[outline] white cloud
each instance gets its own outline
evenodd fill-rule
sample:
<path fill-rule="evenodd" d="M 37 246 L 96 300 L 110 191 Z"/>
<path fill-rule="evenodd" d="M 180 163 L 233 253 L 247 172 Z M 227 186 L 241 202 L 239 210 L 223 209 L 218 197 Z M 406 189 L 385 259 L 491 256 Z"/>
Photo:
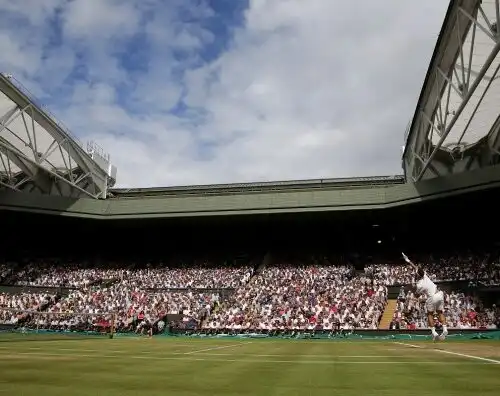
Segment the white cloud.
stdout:
<path fill-rule="evenodd" d="M 16 75 L 38 92 L 50 93 L 51 109 L 81 137 L 97 140 L 111 155 L 119 170 L 119 185 L 139 186 L 368 175 L 400 173 L 400 149 L 406 124 L 412 115 L 448 0 L 424 0 L 420 2 L 402 2 L 398 0 L 344 2 L 335 0 L 292 0 L 252 0 L 244 15 L 244 25 L 233 30 L 229 43 L 219 35 L 217 13 L 202 2 L 146 0 L 86 0 L 33 2 L 32 7 L 14 7 L 10 0 L 0 0 L 0 10 L 29 22 L 24 25 L 9 23 L 0 28 L 0 49 L 10 55 L 0 61 L 1 68 Z M 54 18 L 59 18 L 61 32 L 58 44 L 51 43 Z M 218 46 L 225 48 L 207 64 L 206 52 Z M 189 108 L 171 114 L 182 97 Z"/>
<path fill-rule="evenodd" d="M 108 40 L 114 38 L 123 38 L 135 34 L 139 28 L 140 14 L 134 2 L 119 0 L 71 0 L 63 9 L 64 31 L 67 36 L 92 40 L 88 44 L 93 45 L 92 41 L 100 37 L 104 40 Z"/>

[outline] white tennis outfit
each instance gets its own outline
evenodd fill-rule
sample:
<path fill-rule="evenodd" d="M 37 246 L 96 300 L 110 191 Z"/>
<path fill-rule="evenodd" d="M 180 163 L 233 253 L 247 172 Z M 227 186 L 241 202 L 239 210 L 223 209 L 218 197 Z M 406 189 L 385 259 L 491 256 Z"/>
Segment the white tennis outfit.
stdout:
<path fill-rule="evenodd" d="M 431 313 L 444 310 L 444 295 L 442 291 L 438 291 L 435 283 L 425 274 L 422 279 L 417 282 L 416 288 L 418 293 L 426 296 L 426 306 L 427 312 Z"/>

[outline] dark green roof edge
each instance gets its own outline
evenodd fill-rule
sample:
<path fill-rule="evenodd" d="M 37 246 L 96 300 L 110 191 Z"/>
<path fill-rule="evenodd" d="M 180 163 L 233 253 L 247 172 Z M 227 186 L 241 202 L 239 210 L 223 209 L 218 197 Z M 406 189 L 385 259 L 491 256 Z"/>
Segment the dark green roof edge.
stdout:
<path fill-rule="evenodd" d="M 9 192 L 0 193 L 0 209 L 22 211 L 107 220 L 141 218 L 169 218 L 233 215 L 271 214 L 301 212 L 316 212 L 385 209 L 492 188 L 500 188 L 500 165 L 456 175 L 423 181 L 417 184 L 399 184 L 391 186 L 350 189 L 338 189 L 307 191 L 280 191 L 273 193 L 260 193 L 231 195 L 183 196 L 167 196 L 106 200 L 75 199 Z"/>
<path fill-rule="evenodd" d="M 335 188 L 364 187 L 369 187 L 381 185 L 394 185 L 404 183 L 404 175 L 388 175 L 386 176 L 374 176 L 342 178 L 330 178 L 316 179 L 258 182 L 218 184 L 179 186 L 137 188 L 118 188 L 110 189 L 109 191 L 113 198 L 151 196 L 172 195 L 199 194 L 203 195 L 208 193 L 213 194 L 261 192 L 283 190 L 298 190 L 316 188 Z"/>

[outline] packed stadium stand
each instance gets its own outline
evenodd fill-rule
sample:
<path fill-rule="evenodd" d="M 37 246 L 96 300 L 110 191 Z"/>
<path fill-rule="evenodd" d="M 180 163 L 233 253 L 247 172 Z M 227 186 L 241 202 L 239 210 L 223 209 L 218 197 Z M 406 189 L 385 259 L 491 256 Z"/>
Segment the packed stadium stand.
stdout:
<path fill-rule="evenodd" d="M 500 355 L 500 240 L 495 232 L 500 220 L 500 122 L 498 100 L 500 93 L 500 0 L 451 0 L 415 108 L 405 132 L 401 124 L 401 174 L 390 175 L 187 186 L 114 188 L 119 179 L 110 155 L 94 142 L 83 143 L 9 72 L 0 72 L 0 373 L 0 394 L 43 395 L 127 395 L 176 393 L 180 395 L 254 395 L 333 394 L 422 395 L 439 392 L 456 395 L 498 395 Z M 403 258 L 403 252 L 422 268 L 443 293 L 447 330 L 438 312 L 430 332 L 425 297 L 414 293 L 417 268 Z M 390 128 L 367 118 L 366 129 L 374 138 L 362 143 L 381 145 Z M 401 75 L 388 83 L 401 90 L 416 77 L 400 66 Z M 413 27 L 389 10 L 386 18 L 398 18 L 398 29 L 410 34 Z M 380 160 L 379 150 L 363 150 L 363 163 Z M 52 26 L 70 14 L 58 6 Z M 314 341 L 256 340 L 270 337 L 302 339 L 322 338 Z M 398 43 L 409 47 L 423 44 L 417 39 Z M 384 41 L 375 40 L 378 47 L 391 52 Z M 86 131 L 90 135 L 104 135 L 105 129 Z M 379 97 L 393 108 L 394 97 Z M 351 51 L 363 59 L 362 49 L 353 46 Z M 361 139 L 347 127 L 349 138 Z M 452 338 L 462 341 L 432 344 Z M 436 290 L 427 288 L 431 301 Z M 433 11 L 425 9 L 415 20 Z M 150 172 L 175 171 L 155 168 Z"/>
<path fill-rule="evenodd" d="M 211 333 L 250 331 L 273 333 L 315 331 L 332 332 L 359 329 L 419 329 L 425 327 L 423 304 L 406 286 L 415 282 L 415 271 L 401 260 L 402 249 L 421 265 L 446 294 L 450 328 L 492 328 L 498 325 L 499 240 L 487 229 L 499 223 L 496 208 L 500 194 L 500 130 L 497 101 L 487 98 L 498 90 L 498 1 L 451 1 L 413 116 L 403 137 L 402 175 L 396 175 L 211 185 L 134 188 L 114 188 L 118 173 L 109 156 L 98 144 L 89 141 L 86 146 L 10 73 L 0 73 L 0 220 L 4 231 L 0 261 L 0 322 L 12 328 L 88 329 L 106 324 L 121 332 L 143 332 L 166 322 L 170 328 Z M 456 69 L 457 54 L 467 42 L 468 62 Z"/>
<path fill-rule="evenodd" d="M 3 263 L 0 300 L 0 324 L 54 330 L 89 329 L 101 323 L 103 317 L 111 313 L 115 315 L 117 332 L 141 332 L 144 327 L 155 327 L 169 315 L 176 315 L 171 328 L 212 333 L 261 332 L 275 334 L 318 331 L 328 333 L 359 329 L 378 329 L 388 301 L 388 290 L 396 288 L 398 292 L 396 309 L 393 313 L 390 330 L 426 328 L 424 302 L 403 286 L 415 283 L 415 271 L 401 260 L 385 260 L 349 255 L 328 256 L 320 254 L 273 255 L 269 253 L 264 257 L 239 254 L 231 259 L 226 256 L 199 257 L 190 259 L 172 258 L 163 262 L 156 261 L 138 262 L 105 261 L 101 259 L 73 260 L 48 258 Z M 489 287 L 500 286 L 500 261 L 498 253 L 478 255 L 471 252 L 440 257 L 415 255 L 430 275 L 446 291 L 448 327 L 459 329 L 496 329 L 500 318 L 496 305 L 484 303 L 474 291 L 480 286 Z M 45 312 L 49 315 L 33 315 L 29 311 Z M 359 262 L 372 261 L 359 270 Z M 77 313 L 93 314 L 90 323 L 88 318 Z"/>

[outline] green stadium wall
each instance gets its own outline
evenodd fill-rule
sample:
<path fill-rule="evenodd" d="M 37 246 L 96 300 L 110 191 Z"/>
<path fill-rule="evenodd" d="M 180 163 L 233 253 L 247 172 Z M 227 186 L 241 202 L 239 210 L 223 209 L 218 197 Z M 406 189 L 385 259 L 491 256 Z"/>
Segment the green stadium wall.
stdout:
<path fill-rule="evenodd" d="M 77 199 L 21 193 L 7 191 L 0 193 L 0 209 L 99 219 L 163 218 L 227 215 L 295 213 L 300 212 L 325 212 L 384 209 L 499 187 L 500 183 L 500 165 L 483 169 L 425 181 L 415 184 L 408 183 L 389 186 L 358 188 L 337 188 L 317 190 L 286 191 L 260 193 L 258 192 L 246 193 L 198 195 L 192 196 L 165 196 L 98 200 L 86 199 Z"/>

